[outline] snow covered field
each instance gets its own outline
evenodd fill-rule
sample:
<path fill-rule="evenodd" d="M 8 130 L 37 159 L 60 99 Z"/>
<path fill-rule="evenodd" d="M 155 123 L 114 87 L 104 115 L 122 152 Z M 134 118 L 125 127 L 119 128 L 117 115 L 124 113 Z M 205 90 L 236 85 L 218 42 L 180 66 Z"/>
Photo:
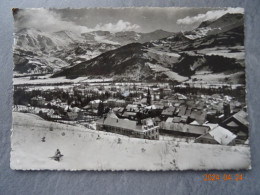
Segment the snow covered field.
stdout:
<path fill-rule="evenodd" d="M 45 85 L 52 84 L 59 84 L 70 83 L 77 84 L 83 82 L 81 83 L 87 82 L 91 83 L 100 82 L 104 82 L 113 81 L 113 79 L 106 78 L 102 79 L 88 79 L 88 77 L 79 77 L 75 79 L 68 79 L 64 77 L 52 78 L 49 77 L 52 75 L 45 75 L 47 76 L 40 77 L 36 80 L 30 80 L 30 77 L 25 77 L 13 78 L 13 85 L 19 85 L 32 84 L 30 85 L 36 84 L 34 85 L 41 84 L 47 84 Z"/>
<path fill-rule="evenodd" d="M 11 160 L 11 169 L 36 170 L 42 169 L 73 170 L 184 170 L 193 169 L 198 170 L 217 169 L 221 170 L 226 169 L 246 169 L 250 168 L 250 151 L 248 146 L 226 146 L 188 143 L 173 141 L 167 139 L 158 141 L 132 138 L 105 132 L 100 132 L 58 123 L 46 121 L 35 115 L 16 112 L 13 112 L 13 120 Z M 60 162 L 55 161 L 50 158 L 58 148 L 64 156 Z M 45 142 L 41 142 L 43 137 L 45 137 Z M 121 139 L 119 143 L 118 138 Z"/>

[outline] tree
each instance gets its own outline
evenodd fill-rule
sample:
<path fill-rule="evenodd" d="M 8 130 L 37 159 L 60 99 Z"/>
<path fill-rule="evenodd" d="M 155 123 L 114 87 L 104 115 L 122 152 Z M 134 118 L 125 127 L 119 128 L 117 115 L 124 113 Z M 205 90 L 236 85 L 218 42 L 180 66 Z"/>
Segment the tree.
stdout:
<path fill-rule="evenodd" d="M 137 125 L 142 125 L 142 121 L 141 123 L 142 117 L 142 113 L 140 111 L 136 113 L 137 123 Z"/>
<path fill-rule="evenodd" d="M 102 101 L 101 101 L 98 106 L 98 114 L 97 112 L 98 116 L 102 116 L 104 112 L 104 105 Z"/>
<path fill-rule="evenodd" d="M 147 105 L 151 105 L 151 98 L 150 89 L 148 87 L 147 100 Z"/>

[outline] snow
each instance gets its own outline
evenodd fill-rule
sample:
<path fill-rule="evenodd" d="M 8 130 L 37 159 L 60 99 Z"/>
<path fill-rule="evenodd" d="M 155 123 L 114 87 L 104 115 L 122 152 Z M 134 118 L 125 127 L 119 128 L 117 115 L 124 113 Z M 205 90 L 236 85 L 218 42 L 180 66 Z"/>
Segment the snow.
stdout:
<path fill-rule="evenodd" d="M 95 35 L 94 39 L 96 39 L 94 40 L 101 43 L 105 43 L 113 45 L 121 45 L 117 42 L 115 42 L 110 40 L 104 39 L 107 37 Z"/>
<path fill-rule="evenodd" d="M 36 84 L 34 85 L 41 84 L 47 84 L 45 85 L 52 84 L 61 84 L 70 83 L 74 84 L 82 82 L 87 82 L 91 83 L 100 82 L 104 82 L 113 81 L 113 78 L 99 79 L 88 79 L 88 77 L 79 77 L 75 79 L 68 79 L 65 77 L 50 78 L 51 75 L 47 75 L 43 78 L 44 77 L 34 80 L 30 80 L 30 77 L 21 77 L 13 78 L 13 84 L 15 85 L 32 84 Z"/>
<path fill-rule="evenodd" d="M 250 154 L 249 147 L 240 145 L 236 146 L 227 146 L 192 143 L 186 143 L 179 140 L 162 139 L 158 140 L 147 140 L 135 138 L 129 138 L 125 136 L 104 132 L 90 130 L 86 128 L 46 121 L 35 115 L 15 112 L 13 112 L 13 123 L 11 153 L 11 169 L 34 170 L 44 169 L 71 170 L 183 170 L 194 169 L 198 170 L 217 169 L 221 170 L 228 169 L 250 169 Z M 60 162 L 50 159 L 54 154 L 58 148 L 64 156 Z M 42 142 L 42 137 L 45 137 L 45 142 Z M 118 144 L 118 138 L 122 139 Z"/>
<path fill-rule="evenodd" d="M 213 30 L 215 30 L 209 27 L 205 27 L 203 28 L 199 28 L 193 31 L 191 31 L 195 34 L 185 35 L 185 37 L 187 37 L 189 39 L 193 40 L 199 38 L 205 37 L 208 33 L 209 32 Z"/>
<path fill-rule="evenodd" d="M 199 124 L 195 119 L 194 121 L 189 124 L 195 125 L 199 125 Z M 166 122 L 167 122 L 167 121 L 166 120 Z"/>
<path fill-rule="evenodd" d="M 160 55 L 164 55 L 173 57 L 178 58 L 180 57 L 180 55 L 176 53 L 168 52 L 160 51 L 153 49 L 148 49 L 149 52 L 154 53 Z"/>
<path fill-rule="evenodd" d="M 184 77 L 174 72 L 167 68 L 163 67 L 160 65 L 156 64 L 152 64 L 148 62 L 144 63 L 149 66 L 154 72 L 159 73 L 163 73 L 168 76 L 171 80 L 175 80 L 181 82 L 188 80 L 188 78 L 186 77 Z"/>
<path fill-rule="evenodd" d="M 217 127 L 210 131 L 209 132 L 210 135 L 219 143 L 225 145 L 227 145 L 236 138 L 236 135 L 235 135 L 226 129 L 220 126 L 217 126 Z"/>
<path fill-rule="evenodd" d="M 225 57 L 230 58 L 234 58 L 238 60 L 244 60 L 245 58 L 245 52 L 244 47 L 238 46 L 236 47 L 229 47 L 231 48 L 224 47 L 226 48 L 220 47 L 216 47 L 204 49 L 198 50 L 197 51 L 198 54 L 204 54 L 209 56 L 214 55 L 222 56 Z M 238 50 L 236 52 L 232 52 L 232 49 Z"/>
<path fill-rule="evenodd" d="M 242 85 L 240 79 L 239 79 L 242 75 L 246 74 L 242 71 L 238 72 L 229 74 L 221 73 L 213 73 L 215 74 L 210 73 L 208 74 L 204 72 L 198 72 L 192 76 L 191 75 L 191 79 L 186 83 L 197 84 L 203 84 L 212 85 L 210 84 L 216 85 L 220 85 L 218 86 L 231 84 L 233 85 L 237 84 L 237 86 Z M 228 82 L 224 79 L 229 79 L 229 83 L 226 83 Z M 196 81 L 192 79 L 197 79 Z"/>

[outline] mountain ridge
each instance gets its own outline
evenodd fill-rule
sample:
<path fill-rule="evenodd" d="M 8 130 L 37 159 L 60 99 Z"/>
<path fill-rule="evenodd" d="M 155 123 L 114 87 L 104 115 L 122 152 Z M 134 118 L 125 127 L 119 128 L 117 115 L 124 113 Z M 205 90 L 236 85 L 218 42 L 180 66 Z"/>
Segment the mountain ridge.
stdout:
<path fill-rule="evenodd" d="M 202 71 L 207 71 L 209 75 L 223 73 L 227 75 L 243 71 L 244 69 L 244 62 L 237 58 L 232 59 L 232 56 L 243 55 L 244 39 L 244 29 L 242 24 L 238 21 L 238 26 L 222 32 L 220 31 L 215 34 L 211 34 L 195 39 L 190 39 L 183 33 L 175 33 L 168 37 L 140 44 L 129 44 L 119 48 L 104 53 L 89 61 L 83 62 L 79 64 L 53 75 L 53 77 L 64 76 L 68 78 L 75 78 L 81 76 L 91 76 L 116 77 L 120 80 L 132 77 L 127 75 L 143 75 L 142 80 L 163 81 L 171 80 L 179 82 L 190 78 Z M 217 61 L 223 64 L 224 68 L 215 63 Z M 138 73 L 134 69 L 142 71 Z M 165 76 L 166 71 L 170 73 Z M 208 49 L 212 53 L 207 53 Z M 217 20 L 221 21 L 224 17 Z M 145 70 L 148 72 L 141 72 Z"/>

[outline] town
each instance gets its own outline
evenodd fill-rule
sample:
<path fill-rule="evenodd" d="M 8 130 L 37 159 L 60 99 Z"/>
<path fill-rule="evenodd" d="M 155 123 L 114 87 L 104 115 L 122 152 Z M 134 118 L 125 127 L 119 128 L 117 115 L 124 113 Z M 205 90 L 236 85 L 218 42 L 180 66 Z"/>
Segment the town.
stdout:
<path fill-rule="evenodd" d="M 46 120 L 77 126 L 83 126 L 89 129 L 99 131 L 105 131 L 132 137 L 144 139 L 159 140 L 163 137 L 171 137 L 182 138 L 197 143 L 227 145 L 248 144 L 248 134 L 249 136 L 247 113 L 244 92 L 245 89 L 243 85 L 206 85 L 204 84 L 196 85 L 189 83 L 178 84 L 170 82 L 169 83 L 113 82 L 107 82 L 84 82 L 66 86 L 59 85 L 45 88 L 44 86 L 14 85 L 14 104 L 13 111 L 36 114 Z"/>

